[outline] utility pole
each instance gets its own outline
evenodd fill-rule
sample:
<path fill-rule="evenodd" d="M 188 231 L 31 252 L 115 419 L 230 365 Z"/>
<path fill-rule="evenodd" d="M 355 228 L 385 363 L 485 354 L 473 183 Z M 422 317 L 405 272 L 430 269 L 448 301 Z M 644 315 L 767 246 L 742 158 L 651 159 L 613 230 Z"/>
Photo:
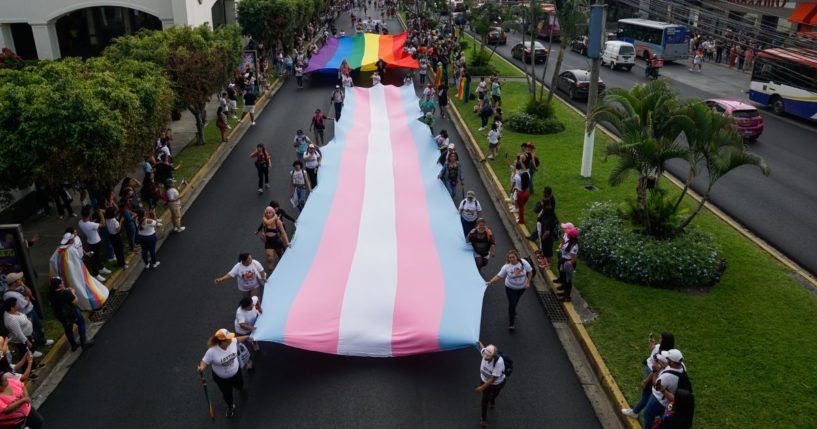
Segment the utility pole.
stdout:
<path fill-rule="evenodd" d="M 590 118 L 597 102 L 598 96 L 598 89 L 600 62 L 600 56 L 605 33 L 606 7 L 602 2 L 604 0 L 597 0 L 597 3 L 591 6 L 590 11 L 590 18 L 588 36 L 588 55 L 592 60 L 589 86 L 589 91 L 587 107 L 586 127 L 584 137 L 581 171 L 581 177 L 588 178 L 592 176 L 592 166 L 594 149 L 595 129 L 595 122 Z"/>

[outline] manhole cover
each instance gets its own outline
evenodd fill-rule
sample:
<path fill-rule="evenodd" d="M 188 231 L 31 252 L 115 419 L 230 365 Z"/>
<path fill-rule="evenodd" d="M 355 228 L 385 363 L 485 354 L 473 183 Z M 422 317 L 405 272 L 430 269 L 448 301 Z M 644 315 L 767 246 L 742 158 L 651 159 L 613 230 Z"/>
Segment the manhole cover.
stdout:
<path fill-rule="evenodd" d="M 120 306 L 128 294 L 127 292 L 116 291 L 112 296 L 109 296 L 103 307 L 99 310 L 92 312 L 89 317 L 91 322 L 101 322 L 109 320 L 110 316 L 113 315 Z"/>
<path fill-rule="evenodd" d="M 545 310 L 547 317 L 554 323 L 563 323 L 567 322 L 567 316 L 561 303 L 556 295 L 552 291 L 542 292 L 538 293 L 539 299 Z"/>

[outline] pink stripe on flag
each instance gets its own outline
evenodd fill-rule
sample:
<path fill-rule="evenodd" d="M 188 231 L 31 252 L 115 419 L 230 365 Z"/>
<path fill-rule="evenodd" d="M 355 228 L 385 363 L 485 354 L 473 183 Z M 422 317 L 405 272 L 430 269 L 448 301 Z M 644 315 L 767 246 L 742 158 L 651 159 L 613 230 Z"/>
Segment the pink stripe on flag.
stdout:
<path fill-rule="evenodd" d="M 363 205 L 366 156 L 368 149 L 368 135 L 371 127 L 369 93 L 366 89 L 350 88 L 354 93 L 354 111 L 351 116 L 355 121 L 355 125 L 346 137 L 347 145 L 344 149 L 339 169 L 337 189 L 318 249 L 310 270 L 290 308 L 283 343 L 294 347 L 328 353 L 337 353 L 340 318 L 346 286 L 359 234 L 361 213 Z M 297 333 L 297 339 L 290 334 Z"/>
<path fill-rule="evenodd" d="M 422 177 L 416 145 L 408 125 L 413 119 L 407 116 L 399 88 L 392 86 L 385 86 L 388 115 L 391 126 L 391 140 L 394 166 L 396 229 L 397 239 L 397 283 L 392 332 L 392 356 L 399 356 L 439 350 L 439 330 L 445 296 L 443 273 L 432 232 L 428 210 L 425 183 L 429 178 Z"/>

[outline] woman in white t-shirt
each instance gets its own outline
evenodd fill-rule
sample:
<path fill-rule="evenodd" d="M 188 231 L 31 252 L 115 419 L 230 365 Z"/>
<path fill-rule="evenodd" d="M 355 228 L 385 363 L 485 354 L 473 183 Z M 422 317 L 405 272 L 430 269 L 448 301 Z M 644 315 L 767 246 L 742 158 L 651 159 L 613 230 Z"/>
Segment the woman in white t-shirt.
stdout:
<path fill-rule="evenodd" d="M 238 289 L 245 297 L 259 296 L 260 291 L 260 287 L 266 280 L 266 274 L 261 263 L 253 259 L 249 253 L 241 253 L 238 258 L 239 262 L 234 265 L 231 270 L 222 276 L 214 280 L 215 284 L 219 284 L 230 278 L 236 278 Z"/>
<path fill-rule="evenodd" d="M 650 354 L 645 361 L 645 370 L 642 377 L 641 390 L 641 396 L 639 402 L 632 408 L 621 409 L 623 415 L 630 417 L 638 418 L 639 413 L 645 408 L 651 396 L 653 383 L 660 370 L 667 366 L 666 362 L 666 358 L 662 356 L 662 351 L 668 351 L 675 348 L 675 342 L 674 335 L 669 332 L 662 332 L 660 335 L 660 342 L 656 343 L 651 333 L 648 339 L 648 347 Z"/>
<path fill-rule="evenodd" d="M 139 223 L 138 240 L 141 250 L 141 255 L 146 269 L 158 267 L 160 263 L 157 259 L 156 254 L 156 245 L 157 241 L 156 228 L 161 226 L 160 222 L 154 219 L 154 215 L 152 211 L 142 212 L 138 216 Z"/>
<path fill-rule="evenodd" d="M 506 258 L 506 262 L 497 274 L 492 278 L 486 282 L 486 287 L 503 278 L 505 279 L 505 289 L 508 300 L 509 330 L 515 329 L 516 307 L 522 295 L 531 285 L 531 281 L 533 274 L 533 270 L 530 264 L 525 260 L 521 258 L 517 250 L 513 249 L 508 251 Z"/>
<path fill-rule="evenodd" d="M 505 384 L 506 377 L 505 372 L 505 362 L 495 345 L 484 346 L 479 340 L 476 345 L 478 345 L 482 356 L 480 367 L 480 374 L 481 384 L 474 390 L 478 393 L 482 393 L 481 408 L 481 417 L 480 424 L 483 428 L 487 426 L 487 412 L 489 407 L 494 409 L 496 399 Z"/>
<path fill-rule="evenodd" d="M 211 366 L 213 379 L 219 388 L 227 405 L 225 416 L 229 419 L 235 415 L 236 408 L 233 397 L 233 389 L 244 390 L 242 374 L 240 370 L 238 351 L 238 343 L 248 340 L 249 336 L 237 336 L 226 329 L 219 329 L 208 341 L 208 349 L 197 367 L 197 371 L 202 375 L 207 366 Z"/>

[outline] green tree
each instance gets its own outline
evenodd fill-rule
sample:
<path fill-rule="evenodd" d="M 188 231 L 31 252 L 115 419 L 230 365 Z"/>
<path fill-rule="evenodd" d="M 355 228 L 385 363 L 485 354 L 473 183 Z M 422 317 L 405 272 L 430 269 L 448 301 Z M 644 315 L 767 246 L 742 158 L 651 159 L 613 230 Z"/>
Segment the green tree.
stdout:
<path fill-rule="evenodd" d="M 587 31 L 588 7 L 586 0 L 563 0 L 558 4 L 557 13 L 560 29 L 560 48 L 552 77 L 547 99 L 549 105 L 552 101 L 553 96 L 558 80 L 558 76 L 560 72 L 565 52 L 567 50 L 569 41 L 583 34 Z M 540 98 L 543 96 L 540 91 Z"/>
<path fill-rule="evenodd" d="M 656 202 L 663 205 L 663 200 L 650 195 L 659 189 L 661 175 L 665 170 L 665 163 L 671 159 L 688 158 L 688 151 L 677 139 L 679 134 L 689 122 L 681 111 L 675 94 L 664 81 L 654 81 L 644 85 L 636 85 L 631 89 L 611 88 L 592 113 L 593 122 L 608 122 L 619 135 L 621 140 L 607 144 L 607 155 L 617 157 L 617 161 L 607 181 L 614 186 L 622 184 L 631 173 L 637 174 L 636 188 L 637 202 L 633 215 L 637 223 L 641 225 L 648 234 L 655 235 L 667 229 L 651 216 Z"/>
<path fill-rule="evenodd" d="M 7 192 L 16 188 L 25 188 L 35 183 L 47 186 L 80 180 L 110 183 L 119 179 L 150 147 L 156 134 L 164 125 L 169 116 L 173 98 L 169 83 L 162 71 L 153 65 L 129 61 L 114 65 L 102 57 L 86 61 L 75 58 L 68 58 L 57 62 L 45 61 L 21 70 L 0 70 L 0 124 L 4 131 L 0 136 L 0 191 Z"/>
<path fill-rule="evenodd" d="M 188 109 L 196 118 L 197 144 L 204 145 L 203 131 L 206 120 L 206 105 L 212 94 L 217 93 L 229 80 L 237 70 L 242 50 L 239 28 L 232 26 L 222 26 L 214 31 L 204 25 L 199 27 L 172 27 L 163 31 L 142 31 L 135 35 L 120 37 L 104 51 L 104 56 L 115 62 L 120 62 L 131 59 L 153 63 L 163 69 L 169 78 L 175 95 L 176 106 Z"/>

